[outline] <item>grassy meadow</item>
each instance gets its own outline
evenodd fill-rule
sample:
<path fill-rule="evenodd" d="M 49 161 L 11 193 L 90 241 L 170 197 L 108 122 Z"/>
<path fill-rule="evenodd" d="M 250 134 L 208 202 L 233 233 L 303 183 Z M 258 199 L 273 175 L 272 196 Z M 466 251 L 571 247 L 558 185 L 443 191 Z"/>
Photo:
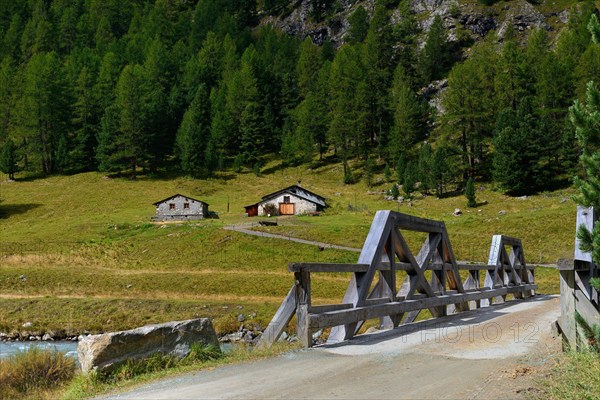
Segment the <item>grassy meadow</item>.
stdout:
<path fill-rule="evenodd" d="M 356 262 L 358 253 L 328 249 L 275 239 L 256 237 L 222 229 L 226 225 L 257 222 L 256 218 L 244 218 L 244 205 L 255 203 L 262 196 L 301 180 L 304 187 L 326 197 L 331 207 L 320 217 L 303 216 L 280 218 L 280 226 L 263 229 L 276 233 L 361 248 L 374 214 L 379 209 L 389 209 L 445 222 L 458 260 L 486 261 L 492 234 L 500 233 L 522 238 L 529 264 L 556 262 L 557 257 L 572 257 L 576 207 L 570 199 L 575 191 L 568 189 L 522 198 L 512 198 L 493 191 L 486 185 L 477 185 L 478 208 L 467 209 L 465 196 L 459 195 L 442 199 L 418 196 L 410 202 L 387 202 L 382 191 L 389 189 L 391 182 L 369 187 L 362 181 L 354 185 L 342 184 L 342 167 L 338 164 L 325 164 L 313 170 L 307 167 L 283 168 L 275 161 L 263 169 L 262 175 L 225 173 L 205 180 L 169 176 L 131 180 L 91 173 L 7 182 L 4 175 L 0 187 L 0 331 L 22 330 L 24 322 L 32 322 L 31 332 L 64 330 L 69 334 L 125 329 L 145 324 L 203 316 L 213 317 L 217 331 L 223 333 L 238 329 L 237 316 L 242 312 L 248 319 L 243 323 L 264 328 L 294 281 L 287 269 L 288 262 Z M 150 217 L 154 215 L 153 203 L 178 192 L 205 201 L 220 218 L 177 224 L 151 224 Z M 350 278 L 342 274 L 322 274 L 315 277 L 313 287 L 316 303 L 339 302 Z M 539 268 L 536 273 L 541 293 L 558 293 L 558 275 L 553 269 Z M 420 237 L 408 235 L 416 251 Z M 459 218 L 451 215 L 456 207 L 464 212 Z M 373 181 L 384 179 L 378 174 Z"/>

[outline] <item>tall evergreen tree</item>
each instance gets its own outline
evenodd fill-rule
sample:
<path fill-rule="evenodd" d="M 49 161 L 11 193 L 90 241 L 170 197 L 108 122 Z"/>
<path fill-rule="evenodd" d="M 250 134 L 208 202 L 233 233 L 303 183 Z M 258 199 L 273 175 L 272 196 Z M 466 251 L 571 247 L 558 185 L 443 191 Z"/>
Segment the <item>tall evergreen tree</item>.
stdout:
<path fill-rule="evenodd" d="M 194 99 L 185 114 L 178 131 L 176 142 L 181 163 L 181 167 L 183 171 L 193 177 L 198 178 L 206 176 L 212 172 L 210 167 L 214 167 L 214 162 L 206 158 L 206 151 L 211 138 L 210 100 L 205 86 L 203 85 L 197 89 Z"/>
<path fill-rule="evenodd" d="M 438 146 L 435 150 L 432 157 L 431 164 L 431 173 L 437 197 L 439 198 L 443 197 L 445 190 L 446 185 L 448 181 L 450 173 L 450 169 L 447 160 L 447 152 L 443 146 Z"/>
<path fill-rule="evenodd" d="M 466 185 L 465 192 L 465 196 L 467 199 L 467 207 L 472 208 L 477 207 L 475 190 L 473 178 L 469 178 Z"/>
<path fill-rule="evenodd" d="M 459 147 L 456 152 L 461 155 L 463 180 L 466 184 L 467 179 L 483 172 L 487 155 L 486 150 L 493 136 L 497 106 L 493 95 L 494 91 L 495 67 L 497 57 L 491 43 L 486 41 L 474 47 L 470 58 L 463 63 L 455 65 L 450 73 L 448 81 L 448 89 L 442 99 L 446 113 L 442 116 L 440 128 L 450 142 L 456 142 Z"/>
<path fill-rule="evenodd" d="M 360 65 L 358 64 L 357 49 L 351 46 L 347 46 L 340 49 L 331 67 L 329 86 L 330 99 L 329 103 L 330 115 L 329 135 L 338 155 L 342 161 L 344 169 L 344 176 L 348 176 L 349 170 L 348 160 L 353 154 L 353 142 L 357 137 L 361 137 L 362 128 L 359 124 L 362 111 L 356 101 L 356 92 L 359 85 L 361 73 Z"/>
<path fill-rule="evenodd" d="M 583 152 L 581 159 L 581 163 L 585 171 L 585 176 L 581 178 L 575 178 L 575 183 L 581 193 L 576 199 L 578 203 L 584 206 L 600 208 L 600 92 L 594 84 L 589 82 L 586 102 L 585 106 L 577 100 L 570 110 L 570 117 L 576 128 L 576 135 Z M 582 250 L 591 252 L 594 262 L 600 265 L 600 222 L 596 222 L 592 231 L 587 230 L 584 226 L 578 228 L 578 237 L 581 242 Z"/>
<path fill-rule="evenodd" d="M 420 139 L 424 138 L 426 126 L 421 107 L 414 92 L 412 91 L 402 66 L 399 66 L 396 70 L 390 97 L 390 110 L 393 115 L 394 121 L 388 139 L 388 156 L 390 160 L 396 160 L 400 154 L 409 154 Z"/>
<path fill-rule="evenodd" d="M 145 102 L 146 92 L 144 87 L 145 81 L 145 76 L 143 67 L 139 65 L 129 65 L 124 68 L 117 84 L 116 93 L 116 103 L 107 109 L 103 118 L 97 154 L 101 170 L 107 172 L 119 172 L 129 169 L 131 178 L 135 180 L 137 173 L 137 167 L 145 165 L 149 158 L 149 141 L 145 134 L 144 120 L 145 116 Z"/>
<path fill-rule="evenodd" d="M 359 43 L 363 42 L 367 35 L 369 27 L 369 18 L 368 14 L 363 6 L 359 5 L 356 9 L 350 16 L 347 21 L 350 23 L 350 28 L 348 34 L 349 37 L 348 42 L 352 44 Z"/>
<path fill-rule="evenodd" d="M 8 175 L 9 180 L 14 180 L 14 174 L 19 171 L 17 163 L 18 159 L 17 154 L 17 149 L 13 141 L 9 138 L 4 144 L 0 152 L 0 171 Z"/>
<path fill-rule="evenodd" d="M 93 83 L 91 75 L 87 67 L 84 67 L 81 71 L 78 78 L 75 89 L 75 101 L 73 109 L 73 123 L 75 130 L 72 159 L 76 169 L 89 170 L 93 170 L 96 165 L 95 155 L 99 121 L 97 120 L 98 112 L 93 91 Z"/>
<path fill-rule="evenodd" d="M 539 116 L 533 114 L 529 102 L 525 99 L 519 106 L 516 112 L 508 108 L 499 115 L 494 140 L 494 178 L 505 192 L 514 194 L 529 193 L 538 189 L 542 183 L 546 181 L 545 166 L 542 161 L 545 156 L 543 149 L 543 134 L 545 126 L 540 120 Z"/>
<path fill-rule="evenodd" d="M 25 69 L 24 86 L 23 94 L 15 111 L 17 115 L 17 130 L 28 145 L 27 153 L 29 161 L 37 161 L 43 173 L 48 174 L 56 171 L 55 157 L 59 138 L 68 126 L 68 117 L 70 102 L 70 96 L 64 75 L 64 71 L 56 53 L 37 53 L 30 60 Z"/>
<path fill-rule="evenodd" d="M 419 55 L 418 66 L 417 67 L 422 83 L 426 84 L 433 80 L 440 79 L 447 70 L 450 63 L 450 51 L 448 43 L 446 31 L 443 25 L 443 21 L 439 15 L 436 15 L 430 27 L 425 44 Z"/>

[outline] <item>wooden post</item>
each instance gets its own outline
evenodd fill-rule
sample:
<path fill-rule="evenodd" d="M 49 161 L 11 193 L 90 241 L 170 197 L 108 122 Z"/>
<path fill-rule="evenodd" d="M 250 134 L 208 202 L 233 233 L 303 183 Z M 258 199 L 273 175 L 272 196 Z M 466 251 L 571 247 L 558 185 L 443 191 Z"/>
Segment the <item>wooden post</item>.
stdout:
<path fill-rule="evenodd" d="M 296 298 L 297 335 L 304 348 L 312 347 L 312 335 L 308 325 L 308 314 L 311 303 L 310 296 L 310 272 L 306 271 L 302 271 L 298 272 L 295 272 Z"/>

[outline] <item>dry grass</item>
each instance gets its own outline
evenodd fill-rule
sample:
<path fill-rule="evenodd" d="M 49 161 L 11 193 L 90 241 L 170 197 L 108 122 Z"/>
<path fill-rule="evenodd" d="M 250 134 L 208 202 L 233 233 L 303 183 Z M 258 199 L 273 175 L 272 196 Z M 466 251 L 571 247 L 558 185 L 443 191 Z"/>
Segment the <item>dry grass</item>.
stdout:
<path fill-rule="evenodd" d="M 74 374 L 76 367 L 74 359 L 70 358 L 59 352 L 43 350 L 32 346 L 29 350 L 15 354 L 6 359 L 0 360 L 0 398 L 5 399 L 43 396 L 49 390 L 54 389 L 70 381 Z"/>

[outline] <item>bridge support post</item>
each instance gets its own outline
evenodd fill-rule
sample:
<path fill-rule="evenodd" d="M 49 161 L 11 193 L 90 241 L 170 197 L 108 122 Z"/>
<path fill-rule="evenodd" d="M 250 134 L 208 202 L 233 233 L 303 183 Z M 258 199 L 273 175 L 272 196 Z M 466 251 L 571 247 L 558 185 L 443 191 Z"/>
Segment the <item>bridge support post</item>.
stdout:
<path fill-rule="evenodd" d="M 296 298 L 297 335 L 304 348 L 312 347 L 312 334 L 308 324 L 308 317 L 311 299 L 310 288 L 310 273 L 307 271 L 302 271 L 298 272 L 295 272 Z"/>

